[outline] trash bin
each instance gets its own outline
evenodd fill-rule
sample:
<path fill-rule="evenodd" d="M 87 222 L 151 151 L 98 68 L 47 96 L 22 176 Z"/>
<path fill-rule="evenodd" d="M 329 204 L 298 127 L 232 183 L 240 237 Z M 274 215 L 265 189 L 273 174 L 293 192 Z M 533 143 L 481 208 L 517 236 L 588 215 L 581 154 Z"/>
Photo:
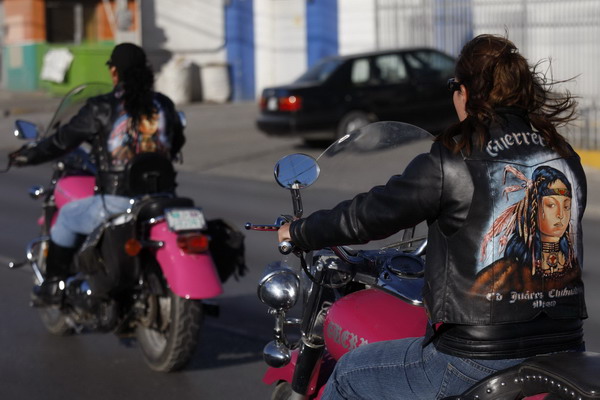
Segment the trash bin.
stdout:
<path fill-rule="evenodd" d="M 173 102 L 178 105 L 191 103 L 192 97 L 192 63 L 186 59 L 181 57 L 177 57 L 172 59 L 164 65 L 156 82 L 156 86 L 157 90 L 170 97 Z"/>
<path fill-rule="evenodd" d="M 201 66 L 202 98 L 204 102 L 223 103 L 227 102 L 230 98 L 231 93 L 228 64 L 224 63 L 209 63 Z"/>

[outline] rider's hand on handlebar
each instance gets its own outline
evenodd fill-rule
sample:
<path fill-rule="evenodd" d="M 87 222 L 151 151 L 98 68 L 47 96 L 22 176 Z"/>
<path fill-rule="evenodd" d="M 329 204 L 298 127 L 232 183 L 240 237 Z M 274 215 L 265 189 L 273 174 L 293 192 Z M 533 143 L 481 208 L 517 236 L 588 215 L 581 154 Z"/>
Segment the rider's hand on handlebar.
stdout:
<path fill-rule="evenodd" d="M 290 223 L 286 223 L 282 225 L 281 226 L 278 231 L 278 240 L 280 243 L 286 241 L 291 241 L 290 232 L 289 234 Z"/>
<path fill-rule="evenodd" d="M 30 151 L 31 145 L 27 145 L 23 146 L 17 150 L 13 152 L 9 153 L 8 158 L 9 156 L 9 164 L 15 166 L 19 167 L 24 166 L 28 164 L 30 160 Z"/>

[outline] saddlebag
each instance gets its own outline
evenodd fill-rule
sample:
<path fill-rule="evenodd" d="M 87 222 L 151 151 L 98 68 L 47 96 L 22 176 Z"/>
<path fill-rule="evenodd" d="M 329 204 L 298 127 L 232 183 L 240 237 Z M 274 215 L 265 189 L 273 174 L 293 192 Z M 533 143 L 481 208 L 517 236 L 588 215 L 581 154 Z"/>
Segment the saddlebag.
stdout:
<path fill-rule="evenodd" d="M 207 228 L 206 232 L 210 237 L 209 249 L 219 275 L 221 281 L 225 282 L 229 277 L 234 276 L 236 280 L 245 275 L 247 268 L 245 261 L 244 235 L 230 224 L 221 219 L 207 220 Z"/>
<path fill-rule="evenodd" d="M 78 270 L 84 274 L 94 296 L 108 296 L 122 288 L 134 283 L 137 275 L 134 257 L 128 255 L 125 251 L 125 244 L 128 239 L 135 237 L 135 221 L 130 214 L 123 214 L 110 220 L 99 227 L 86 239 L 76 259 Z"/>

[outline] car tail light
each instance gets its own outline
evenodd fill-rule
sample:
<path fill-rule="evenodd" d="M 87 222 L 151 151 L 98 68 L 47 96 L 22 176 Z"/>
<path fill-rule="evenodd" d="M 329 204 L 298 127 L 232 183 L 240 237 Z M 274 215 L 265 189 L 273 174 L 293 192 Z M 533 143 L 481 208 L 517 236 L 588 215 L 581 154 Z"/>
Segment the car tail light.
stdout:
<path fill-rule="evenodd" d="M 287 96 L 279 99 L 279 110 L 282 111 L 297 111 L 301 109 L 302 107 L 302 98 L 298 96 Z"/>
<path fill-rule="evenodd" d="M 260 110 L 265 110 L 267 106 L 267 98 L 263 96 L 261 96 L 259 103 Z"/>
<path fill-rule="evenodd" d="M 199 233 L 189 233 L 187 234 L 182 234 L 178 235 L 177 239 L 177 243 L 178 247 L 184 251 L 185 253 L 194 254 L 202 253 L 208 251 L 209 245 L 209 240 L 207 236 Z"/>

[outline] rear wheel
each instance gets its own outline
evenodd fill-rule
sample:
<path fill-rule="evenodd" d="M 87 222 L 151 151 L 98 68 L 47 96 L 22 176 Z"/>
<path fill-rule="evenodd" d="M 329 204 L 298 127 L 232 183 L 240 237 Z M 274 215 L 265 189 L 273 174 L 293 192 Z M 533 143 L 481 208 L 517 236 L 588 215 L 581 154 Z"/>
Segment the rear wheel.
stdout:
<path fill-rule="evenodd" d="M 146 313 L 136 331 L 136 335 L 146 362 L 154 370 L 162 372 L 168 372 L 180 369 L 188 362 L 193 354 L 198 342 L 200 330 L 203 319 L 202 303 L 198 300 L 186 300 L 176 295 L 167 288 L 164 296 L 150 295 L 146 303 Z"/>

